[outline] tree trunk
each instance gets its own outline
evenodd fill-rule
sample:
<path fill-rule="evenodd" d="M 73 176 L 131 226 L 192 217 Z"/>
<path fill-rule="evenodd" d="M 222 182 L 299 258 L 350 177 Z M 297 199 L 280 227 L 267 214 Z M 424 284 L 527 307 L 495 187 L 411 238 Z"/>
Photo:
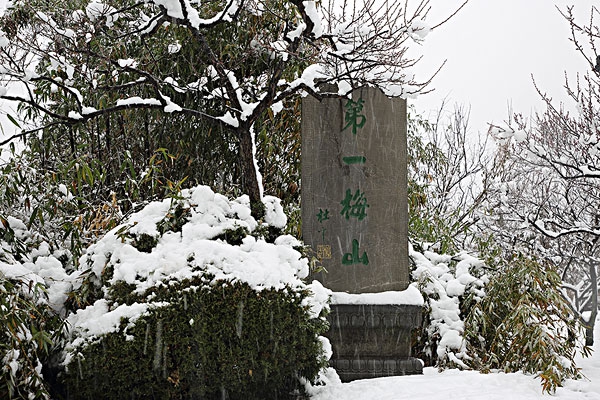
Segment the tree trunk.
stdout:
<path fill-rule="evenodd" d="M 241 180 L 242 182 L 242 189 L 244 193 L 249 194 L 251 211 L 253 217 L 257 220 L 262 219 L 265 212 L 265 208 L 261 198 L 259 182 L 258 181 L 256 167 L 254 162 L 252 138 L 251 135 L 250 128 L 245 126 L 239 126 L 238 131 L 240 142 L 240 150 L 242 174 Z"/>
<path fill-rule="evenodd" d="M 589 263 L 589 271 L 591 282 L 591 314 L 589 320 L 585 325 L 586 339 L 586 346 L 592 346 L 594 342 L 594 337 L 593 337 L 595 321 L 597 316 L 598 308 L 598 290 L 597 267 L 597 263 L 593 261 Z"/>

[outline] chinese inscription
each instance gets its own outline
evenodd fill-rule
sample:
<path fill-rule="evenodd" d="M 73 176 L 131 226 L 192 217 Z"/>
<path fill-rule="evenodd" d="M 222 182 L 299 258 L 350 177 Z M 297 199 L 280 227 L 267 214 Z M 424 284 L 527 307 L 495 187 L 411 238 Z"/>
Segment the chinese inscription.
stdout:
<path fill-rule="evenodd" d="M 361 114 L 363 107 L 364 101 L 361 97 L 355 102 L 351 99 L 349 99 L 345 106 L 346 111 L 345 115 L 345 119 L 346 125 L 341 129 L 344 130 L 348 128 L 348 127 L 352 127 L 352 132 L 355 136 L 358 129 L 363 127 L 366 122 L 366 117 Z"/>
<path fill-rule="evenodd" d="M 359 256 L 359 245 L 358 240 L 354 239 L 352 242 L 352 249 L 351 253 L 346 253 L 343 255 L 342 262 L 343 265 L 350 265 L 362 263 L 364 266 L 369 264 L 368 256 L 365 250 L 362 255 L 363 256 Z"/>
<path fill-rule="evenodd" d="M 381 91 L 373 88 L 360 88 L 353 91 L 351 97 L 340 99 L 328 98 L 320 100 L 309 96 L 303 99 L 302 118 L 302 232 L 305 242 L 313 248 L 315 257 L 321 260 L 322 270 L 313 271 L 314 277 L 332 290 L 362 293 L 383 290 L 402 290 L 408 282 L 407 244 L 406 189 L 406 101 L 387 98 Z"/>
<path fill-rule="evenodd" d="M 351 189 L 346 190 L 345 198 L 340 202 L 343 207 L 340 213 L 347 220 L 351 217 L 355 217 L 360 221 L 364 219 L 367 215 L 366 210 L 369 206 L 365 197 L 364 193 L 357 189 L 353 196 Z"/>
<path fill-rule="evenodd" d="M 359 222 L 368 216 L 366 210 L 369 206 L 365 194 L 358 189 L 354 193 L 349 189 L 347 189 L 344 198 L 340 203 L 342 207 L 340 214 L 347 220 L 351 218 L 356 218 Z M 357 135 L 357 130 L 364 126 L 366 122 L 366 117 L 362 114 L 364 103 L 364 99 L 360 98 L 356 101 L 349 99 L 345 106 L 345 114 L 344 119 L 346 124 L 341 131 L 351 127 L 353 135 Z M 358 240 L 353 239 L 352 244 L 352 251 L 343 255 L 342 260 L 342 265 L 349 265 L 358 264 L 369 265 L 368 256 L 366 251 L 359 257 L 359 245 Z M 359 164 L 366 164 L 366 157 L 360 156 L 346 156 L 342 158 L 343 162 L 348 165 Z"/>
<path fill-rule="evenodd" d="M 344 163 L 349 165 L 354 164 L 362 164 L 366 163 L 366 157 L 362 156 L 351 156 L 347 157 L 343 157 L 342 159 Z"/>
<path fill-rule="evenodd" d="M 319 223 L 321 223 L 324 221 L 329 219 L 329 211 L 328 209 L 322 210 L 324 209 L 319 209 L 319 211 L 317 214 L 317 218 Z"/>

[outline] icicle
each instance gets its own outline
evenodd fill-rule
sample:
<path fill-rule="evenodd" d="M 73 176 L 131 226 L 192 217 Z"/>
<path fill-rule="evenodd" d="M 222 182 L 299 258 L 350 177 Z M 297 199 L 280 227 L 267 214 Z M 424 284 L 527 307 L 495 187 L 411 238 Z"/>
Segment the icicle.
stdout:
<path fill-rule="evenodd" d="M 156 333 L 155 352 L 153 364 L 153 369 L 156 371 L 160 370 L 161 365 L 162 353 L 162 320 L 157 320 Z"/>
<path fill-rule="evenodd" d="M 163 378 L 166 379 L 167 377 L 167 354 L 168 346 L 164 345 L 163 348 L 163 359 L 162 363 L 163 373 Z"/>
<path fill-rule="evenodd" d="M 83 373 L 81 363 L 81 354 L 78 354 L 77 358 L 78 368 L 79 370 L 80 380 L 83 380 Z"/>
<path fill-rule="evenodd" d="M 236 332 L 238 338 L 241 338 L 243 326 L 243 317 L 244 301 L 240 301 L 238 305 L 237 313 Z"/>
<path fill-rule="evenodd" d="M 270 338 L 272 341 L 274 336 L 273 333 L 274 329 L 273 322 L 274 314 L 272 309 L 270 312 Z"/>
<path fill-rule="evenodd" d="M 145 337 L 143 353 L 145 356 L 147 353 L 147 348 L 148 338 L 149 334 L 150 326 L 148 323 L 146 327 Z"/>

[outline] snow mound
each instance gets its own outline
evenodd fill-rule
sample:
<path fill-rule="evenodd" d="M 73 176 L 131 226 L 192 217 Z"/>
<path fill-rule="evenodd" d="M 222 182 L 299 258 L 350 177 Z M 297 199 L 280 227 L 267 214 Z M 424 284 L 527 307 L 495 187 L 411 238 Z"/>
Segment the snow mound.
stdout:
<path fill-rule="evenodd" d="M 308 260 L 292 247 L 294 241 L 284 237 L 274 243 L 269 243 L 257 233 L 262 225 L 251 216 L 248 197 L 244 196 L 231 201 L 224 196 L 214 193 L 209 187 L 202 186 L 182 191 L 180 200 L 174 201 L 170 199 L 150 203 L 142 210 L 132 215 L 126 223 L 115 228 L 96 244 L 92 245 L 82 257 L 80 264 L 90 269 L 100 282 L 108 264 L 112 267 L 112 277 L 105 283 L 114 284 L 119 281 L 135 285 L 137 293 L 143 293 L 146 289 L 174 278 L 180 280 L 192 277 L 200 273 L 214 275 L 214 280 L 239 281 L 247 283 L 254 289 L 259 291 L 265 288 L 281 289 L 287 286 L 298 287 L 305 285 L 301 280 L 308 276 L 309 270 Z M 267 198 L 268 221 L 277 228 L 284 228 L 286 219 L 282 207 L 272 198 Z M 240 244 L 233 246 L 226 241 L 235 231 L 242 236 Z M 143 241 L 154 242 L 149 249 L 139 244 Z M 170 227 L 172 223 L 178 228 Z"/>
<path fill-rule="evenodd" d="M 77 337 L 84 339 L 115 330 L 124 315 L 131 322 L 146 313 L 149 307 L 160 307 L 162 304 L 153 304 L 149 296 L 147 304 L 128 306 L 107 303 L 106 299 L 110 297 L 110 288 L 124 283 L 131 287 L 136 295 L 143 295 L 151 288 L 200 277 L 208 287 L 222 282 L 245 283 L 258 292 L 266 289 L 283 290 L 309 290 L 312 294 L 305 301 L 311 315 L 317 319 L 326 305 L 331 293 L 317 282 L 306 284 L 303 280 L 309 275 L 309 262 L 294 247 L 301 244 L 291 236 L 281 235 L 270 244 L 261 233 L 271 226 L 283 229 L 286 219 L 278 199 L 266 197 L 267 223 L 258 222 L 251 215 L 248 196 L 230 200 L 205 186 L 199 186 L 188 190 L 183 190 L 177 200 L 169 199 L 149 203 L 140 211 L 131 215 L 125 223 L 116 227 L 95 244 L 89 247 L 80 260 L 81 270 L 89 270 L 89 279 L 94 285 L 103 287 L 104 297 L 92 305 L 69 316 L 68 321 Z"/>

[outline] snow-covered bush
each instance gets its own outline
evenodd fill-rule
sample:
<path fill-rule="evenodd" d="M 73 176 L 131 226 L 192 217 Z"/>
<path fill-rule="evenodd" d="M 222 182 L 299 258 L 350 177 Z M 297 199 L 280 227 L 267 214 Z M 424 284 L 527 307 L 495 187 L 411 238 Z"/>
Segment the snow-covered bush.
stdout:
<path fill-rule="evenodd" d="M 441 368 L 452 366 L 463 368 L 468 368 L 466 363 L 470 359 L 467 349 L 467 343 L 464 337 L 465 327 L 464 318 L 473 305 L 485 296 L 484 287 L 489 280 L 483 268 L 485 262 L 464 252 L 454 255 L 440 255 L 430 251 L 420 253 L 411 248 L 410 256 L 414 266 L 412 273 L 413 283 L 421 292 L 425 301 L 425 316 L 421 333 L 416 345 L 414 353 L 425 361 L 427 365 L 436 365 Z"/>
<path fill-rule="evenodd" d="M 72 286 L 70 278 L 64 269 L 62 262 L 69 258 L 69 251 L 53 250 L 40 234 L 32 232 L 23 221 L 10 215 L 4 216 L 11 204 L 1 203 L 0 212 L 0 398 L 5 399 L 21 398 L 36 399 L 49 399 L 49 387 L 46 372 L 42 370 L 47 364 L 61 337 L 63 330 L 63 320 L 61 315 L 65 301 Z M 13 188 L 4 186 L 1 196 L 5 199 L 7 195 Z M 3 175 L 4 183 L 9 179 L 8 175 Z M 21 212 L 25 210 L 21 202 Z M 18 205 L 13 205 L 13 212 Z"/>
<path fill-rule="evenodd" d="M 211 191 L 207 186 L 182 191 L 179 197 L 149 204 L 88 249 L 79 263 L 87 278 L 78 302 L 91 304 L 71 314 L 67 319 L 71 330 L 64 354 L 63 381 L 69 398 L 117 398 L 125 392 L 132 398 L 221 398 L 288 398 L 302 392 L 304 379 L 313 380 L 326 362 L 319 334 L 327 327 L 324 315 L 329 292 L 316 282 L 308 285 L 302 280 L 308 276 L 308 260 L 292 247 L 301 244 L 291 236 L 274 237 L 274 230 L 284 228 L 286 221 L 279 200 L 272 197 L 265 197 L 265 223 L 259 223 L 251 216 L 249 198 L 245 196 L 232 201 Z"/>
<path fill-rule="evenodd" d="M 42 369 L 48 362 L 54 348 L 62 332 L 63 321 L 51 303 L 56 299 L 55 292 L 49 292 L 44 279 L 31 271 L 45 263 L 54 261 L 60 266 L 60 262 L 51 256 L 39 257 L 36 262 L 26 261 L 23 264 L 13 259 L 7 262 L 7 258 L 11 258 L 10 246 L 6 246 L 6 242 L 0 241 L 3 259 L 0 263 L 0 398 L 5 399 L 25 398 L 30 399 L 49 399 L 49 387 Z M 12 226 L 18 225 L 16 220 L 12 220 Z"/>
<path fill-rule="evenodd" d="M 581 376 L 574 360 L 577 350 L 587 351 L 580 342 L 582 333 L 566 301 L 560 292 L 561 280 L 555 270 L 523 255 L 516 255 L 493 274 L 486 288 L 487 295 L 479 302 L 474 305 L 466 321 L 466 334 L 469 344 L 469 352 L 473 357 L 469 364 L 483 371 L 498 369 L 508 372 L 522 371 L 527 373 L 536 374 L 540 377 L 544 391 L 552 392 L 568 378 L 576 379 Z"/>
<path fill-rule="evenodd" d="M 484 261 L 464 253 L 453 256 L 441 255 L 428 251 L 421 253 L 411 249 L 410 256 L 414 264 L 413 285 L 419 288 L 425 300 L 425 316 L 421 335 L 413 352 L 429 365 L 435 365 L 441 368 L 456 367 L 483 371 L 500 370 L 507 372 L 521 371 L 536 375 L 541 379 L 543 391 L 552 392 L 567 379 L 576 379 L 581 376 L 574 360 L 578 350 L 587 355 L 588 350 L 581 342 L 581 328 L 560 291 L 561 279 L 554 269 L 535 260 L 519 255 L 506 262 L 491 259 Z"/>

